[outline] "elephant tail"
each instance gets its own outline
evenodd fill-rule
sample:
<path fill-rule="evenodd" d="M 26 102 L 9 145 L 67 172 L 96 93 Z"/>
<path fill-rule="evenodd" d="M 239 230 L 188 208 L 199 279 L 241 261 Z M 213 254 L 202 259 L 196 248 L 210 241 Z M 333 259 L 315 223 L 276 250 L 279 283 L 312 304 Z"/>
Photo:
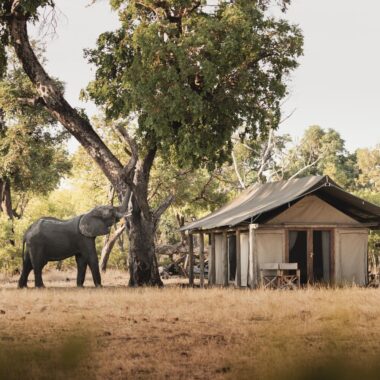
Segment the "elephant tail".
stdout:
<path fill-rule="evenodd" d="M 24 263 L 25 260 L 25 250 L 26 240 L 24 236 L 23 240 L 22 251 L 22 257 Z"/>

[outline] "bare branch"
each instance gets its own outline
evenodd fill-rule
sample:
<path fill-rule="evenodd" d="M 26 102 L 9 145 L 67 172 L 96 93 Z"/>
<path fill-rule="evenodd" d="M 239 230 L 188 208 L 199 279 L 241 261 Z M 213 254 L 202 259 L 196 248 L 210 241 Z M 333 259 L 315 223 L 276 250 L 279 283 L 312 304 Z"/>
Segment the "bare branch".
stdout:
<path fill-rule="evenodd" d="M 243 181 L 238 169 L 236 158 L 234 153 L 232 150 L 231 157 L 232 155 L 234 169 L 239 182 L 241 188 L 244 189 L 246 188 L 244 181 Z"/>
<path fill-rule="evenodd" d="M 153 213 L 153 217 L 155 221 L 155 223 L 157 223 L 161 216 L 168 208 L 172 203 L 174 200 L 174 196 L 175 195 L 171 194 L 167 196 L 167 197 L 163 202 Z"/>
<path fill-rule="evenodd" d="M 138 156 L 138 149 L 136 141 L 131 137 L 125 127 L 121 124 L 116 124 L 115 127 L 118 131 L 123 137 L 128 144 L 131 150 L 131 155 L 136 157 L 137 160 Z"/>
<path fill-rule="evenodd" d="M 212 202 L 206 198 L 205 194 L 208 187 L 214 178 L 217 178 L 215 173 L 211 173 L 210 177 L 206 183 L 204 185 L 198 196 L 193 199 L 193 202 L 195 202 L 199 200 L 204 200 L 209 202 L 210 203 Z M 230 183 L 236 185 L 236 183 L 232 182 Z"/>
<path fill-rule="evenodd" d="M 311 167 L 317 164 L 323 157 L 323 155 L 321 155 L 314 161 L 303 167 L 290 177 L 289 180 L 296 178 L 299 175 L 303 172 L 310 168 Z"/>
<path fill-rule="evenodd" d="M 286 121 L 291 118 L 296 111 L 296 108 L 294 108 L 284 119 L 280 120 L 279 124 L 281 124 L 285 122 Z"/>
<path fill-rule="evenodd" d="M 127 225 L 123 224 L 112 234 L 107 241 L 104 246 L 101 253 L 100 266 L 100 268 L 102 272 L 106 272 L 106 269 L 109 257 L 112 250 L 117 240 L 125 230 L 126 226 Z"/>
<path fill-rule="evenodd" d="M 268 139 L 267 143 L 266 148 L 261 158 L 261 161 L 259 169 L 257 175 L 258 178 L 261 182 L 261 177 L 266 165 L 268 160 L 270 156 L 271 151 L 273 146 L 272 141 L 273 143 L 273 136 L 274 132 L 272 128 L 271 128 L 269 132 Z"/>

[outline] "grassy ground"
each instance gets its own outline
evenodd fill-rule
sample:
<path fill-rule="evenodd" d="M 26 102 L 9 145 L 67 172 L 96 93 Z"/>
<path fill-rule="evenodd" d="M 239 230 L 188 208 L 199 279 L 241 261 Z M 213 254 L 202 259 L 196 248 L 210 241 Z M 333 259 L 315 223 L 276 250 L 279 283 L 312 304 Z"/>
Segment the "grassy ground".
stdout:
<path fill-rule="evenodd" d="M 228 289 L 190 289 L 169 285 L 163 289 L 129 289 L 125 287 L 126 274 L 111 271 L 104 278 L 105 287 L 101 289 L 88 288 L 75 289 L 75 272 L 52 273 L 45 277 L 46 289 L 15 289 L 17 278 L 0 278 L 0 379 L 80 379 L 280 379 L 378 379 L 380 371 L 380 290 L 355 288 L 335 289 L 309 289 L 297 291 L 252 291 Z"/>

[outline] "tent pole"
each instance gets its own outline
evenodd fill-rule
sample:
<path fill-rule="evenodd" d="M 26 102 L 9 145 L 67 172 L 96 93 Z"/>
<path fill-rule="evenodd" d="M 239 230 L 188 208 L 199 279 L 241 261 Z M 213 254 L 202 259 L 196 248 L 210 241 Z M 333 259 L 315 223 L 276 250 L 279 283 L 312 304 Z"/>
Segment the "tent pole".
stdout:
<path fill-rule="evenodd" d="M 204 286 L 204 279 L 205 275 L 204 270 L 204 236 L 203 232 L 200 232 L 199 237 L 200 251 L 200 287 L 203 288 Z"/>
<path fill-rule="evenodd" d="M 209 285 L 215 285 L 216 281 L 216 265 L 215 260 L 216 260 L 215 241 L 215 234 L 213 231 L 211 234 L 211 264 L 209 261 L 209 279 L 208 281 Z"/>
<path fill-rule="evenodd" d="M 239 289 L 241 286 L 241 253 L 240 234 L 240 230 L 236 230 L 236 285 Z"/>
<path fill-rule="evenodd" d="M 226 287 L 228 286 L 228 279 L 229 281 L 228 274 L 228 246 L 227 231 L 223 232 L 223 248 L 222 253 L 223 251 L 223 286 Z"/>
<path fill-rule="evenodd" d="M 194 252 L 193 237 L 192 233 L 189 233 L 188 240 L 189 238 L 189 284 L 190 286 L 194 286 Z"/>
<path fill-rule="evenodd" d="M 258 264 L 256 246 L 256 229 L 258 228 L 258 224 L 250 224 L 249 227 L 249 284 L 252 289 L 257 288 L 259 283 L 258 278 Z"/>

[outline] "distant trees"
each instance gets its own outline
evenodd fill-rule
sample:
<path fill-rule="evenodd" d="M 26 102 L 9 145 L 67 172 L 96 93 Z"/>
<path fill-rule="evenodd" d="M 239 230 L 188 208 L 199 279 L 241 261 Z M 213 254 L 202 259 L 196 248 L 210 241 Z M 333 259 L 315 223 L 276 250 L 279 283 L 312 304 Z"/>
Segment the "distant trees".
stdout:
<path fill-rule="evenodd" d="M 360 188 L 379 193 L 380 191 L 380 144 L 379 144 L 372 149 L 366 148 L 358 149 L 356 153 L 357 159 L 357 164 L 359 171 L 359 175 L 357 183 Z"/>
<path fill-rule="evenodd" d="M 353 190 L 358 184 L 359 173 L 362 171 L 356 157 L 365 152 L 350 153 L 346 150 L 344 141 L 338 132 L 332 129 L 325 130 L 319 126 L 310 126 L 305 131 L 300 141 L 295 141 L 288 135 L 280 135 L 272 129 L 269 134 L 260 135 L 254 142 L 247 139 L 242 140 L 236 139 L 234 147 L 232 159 L 229 166 L 225 166 L 223 177 L 229 178 L 233 187 L 242 189 L 253 183 L 282 180 L 310 175 L 328 175 L 343 187 Z"/>

